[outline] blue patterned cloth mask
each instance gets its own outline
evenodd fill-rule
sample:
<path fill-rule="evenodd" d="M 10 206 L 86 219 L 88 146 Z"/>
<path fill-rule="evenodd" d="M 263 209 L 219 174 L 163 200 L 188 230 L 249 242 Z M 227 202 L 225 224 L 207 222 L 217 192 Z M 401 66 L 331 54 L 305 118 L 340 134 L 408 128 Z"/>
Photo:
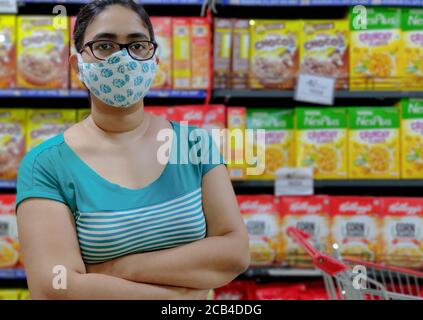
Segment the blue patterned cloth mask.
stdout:
<path fill-rule="evenodd" d="M 138 102 L 146 96 L 153 82 L 157 69 L 157 65 L 155 59 L 144 61 L 138 61 L 134 59 L 127 53 L 126 48 L 113 54 L 104 61 L 92 63 L 84 63 L 80 54 L 78 56 L 79 78 L 96 97 L 109 106 L 120 108 L 127 108 Z"/>

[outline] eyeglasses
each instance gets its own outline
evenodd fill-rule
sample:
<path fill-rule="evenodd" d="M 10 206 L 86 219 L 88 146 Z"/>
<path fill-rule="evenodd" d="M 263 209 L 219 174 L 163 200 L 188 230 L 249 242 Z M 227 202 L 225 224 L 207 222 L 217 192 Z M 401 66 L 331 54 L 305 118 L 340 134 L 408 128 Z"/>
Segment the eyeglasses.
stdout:
<path fill-rule="evenodd" d="M 120 51 L 125 48 L 130 56 L 135 60 L 142 61 L 149 60 L 153 58 L 158 46 L 155 42 L 146 40 L 140 41 L 136 41 L 129 43 L 125 44 L 121 44 L 110 40 L 94 40 L 86 43 L 80 51 L 79 53 L 81 53 L 88 47 L 93 55 L 96 59 L 104 61 L 113 54 Z"/>

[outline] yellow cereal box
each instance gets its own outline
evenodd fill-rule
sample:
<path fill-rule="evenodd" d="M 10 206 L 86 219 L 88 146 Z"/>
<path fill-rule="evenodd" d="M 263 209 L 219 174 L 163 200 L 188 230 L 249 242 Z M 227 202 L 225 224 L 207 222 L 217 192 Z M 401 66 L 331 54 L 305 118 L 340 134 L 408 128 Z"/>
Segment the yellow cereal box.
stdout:
<path fill-rule="evenodd" d="M 21 160 L 25 154 L 26 115 L 26 109 L 10 108 L 12 109 L 0 109 L 0 157 L 1 161 L 0 170 L 0 179 L 15 179 L 17 175 L 17 171 Z"/>
<path fill-rule="evenodd" d="M 3 41 L 0 41 L 0 88 L 14 88 L 16 85 L 16 35 L 16 16 L 12 15 L 0 15 L 0 37 Z"/>
<path fill-rule="evenodd" d="M 336 89 L 345 89 L 348 87 L 349 51 L 349 23 L 347 19 L 342 20 L 306 20 L 302 22 L 302 27 L 300 53 L 300 69 L 302 73 L 334 77 L 336 80 Z"/>
<path fill-rule="evenodd" d="M 190 18 L 174 18 L 173 21 L 173 85 L 174 89 L 191 89 L 191 33 Z"/>
<path fill-rule="evenodd" d="M 400 64 L 402 43 L 403 44 L 400 27 L 401 15 L 401 9 L 397 8 L 375 7 L 367 7 L 367 19 L 361 19 L 360 12 L 354 13 L 352 7 L 350 14 L 351 41 L 350 52 L 350 90 L 397 90 L 400 86 L 401 69 Z M 367 26 L 362 24 L 367 21 Z"/>
<path fill-rule="evenodd" d="M 401 114 L 401 177 L 405 179 L 423 179 L 423 100 L 413 99 L 405 99 L 402 101 Z"/>
<path fill-rule="evenodd" d="M 251 38 L 250 45 L 251 54 L 250 61 L 250 87 L 256 89 L 266 88 L 293 89 L 299 66 L 299 37 L 301 25 L 299 21 L 269 20 L 251 20 L 250 25 Z"/>
<path fill-rule="evenodd" d="M 417 90 L 423 90 L 423 9 L 409 8 L 402 8 L 402 29 L 403 41 L 404 41 L 401 60 L 401 69 L 402 73 L 403 89 L 408 91 Z"/>
<path fill-rule="evenodd" d="M 154 28 L 155 36 L 157 43 L 158 43 L 157 54 L 160 60 L 158 67 L 157 73 L 154 80 L 152 88 L 168 89 L 172 89 L 172 17 L 152 17 L 151 20 Z"/>
<path fill-rule="evenodd" d="M 19 300 L 19 290 L 17 289 L 0 289 L 0 300 Z"/>
<path fill-rule="evenodd" d="M 274 180 L 278 169 L 284 167 L 295 167 L 294 119 L 294 114 L 293 110 L 286 110 L 261 108 L 255 109 L 247 108 L 247 129 L 252 129 L 254 134 L 251 137 L 253 141 L 249 140 L 250 136 L 248 133 L 246 136 L 248 147 L 251 147 L 257 159 L 257 163 L 253 164 L 255 168 L 259 169 L 264 168 L 256 173 L 264 172 L 259 175 L 248 175 L 247 179 Z M 265 130 L 264 135 L 262 140 L 259 139 L 259 135 L 257 131 L 261 129 Z M 266 156 L 261 157 L 261 153 Z M 260 164 L 261 159 L 264 163 Z"/>
<path fill-rule="evenodd" d="M 17 38 L 18 72 L 17 76 L 18 86 L 24 88 L 53 89 L 67 89 L 69 81 L 69 68 L 68 64 L 69 50 L 69 36 L 68 19 L 60 19 L 50 16 L 18 16 L 18 31 Z"/>
<path fill-rule="evenodd" d="M 30 300 L 30 297 L 29 290 L 23 289 L 21 291 L 20 289 L 19 296 L 19 300 Z"/>
<path fill-rule="evenodd" d="M 213 50 L 214 54 L 213 65 L 213 87 L 216 89 L 225 89 L 230 86 L 231 66 L 231 47 L 233 35 L 233 21 L 230 19 L 226 19 L 216 18 L 214 21 L 214 46 Z"/>
<path fill-rule="evenodd" d="M 78 109 L 77 112 L 77 122 L 79 122 L 83 120 L 89 116 L 91 112 L 91 109 L 87 108 L 85 109 Z"/>
<path fill-rule="evenodd" d="M 241 180 L 245 178 L 245 167 L 244 144 L 246 124 L 246 107 L 232 107 L 227 109 L 227 120 L 228 126 L 227 149 L 227 153 L 226 158 L 228 170 L 230 176 L 232 180 Z"/>
<path fill-rule="evenodd" d="M 296 108 L 296 149 L 297 167 L 301 168 L 314 167 L 314 177 L 317 179 L 347 179 L 347 113 L 345 108 Z"/>
<path fill-rule="evenodd" d="M 78 77 L 77 74 L 69 64 L 70 72 L 70 79 L 71 89 L 85 89 L 85 87 Z M 70 37 L 69 35 L 70 43 L 70 53 L 72 54 L 76 54 L 76 50 L 74 44 L 73 33 L 76 20 L 76 17 L 70 17 Z"/>
<path fill-rule="evenodd" d="M 399 134 L 399 112 L 398 108 L 392 107 L 367 108 L 363 107 L 357 108 L 349 108 L 349 177 L 355 179 L 388 179 L 399 178 L 399 166 L 400 160 L 399 151 L 400 147 Z"/>
<path fill-rule="evenodd" d="M 63 132 L 74 124 L 76 120 L 76 110 L 66 109 L 29 109 L 27 116 L 27 150 L 31 149 L 43 142 L 53 137 L 62 132 Z"/>

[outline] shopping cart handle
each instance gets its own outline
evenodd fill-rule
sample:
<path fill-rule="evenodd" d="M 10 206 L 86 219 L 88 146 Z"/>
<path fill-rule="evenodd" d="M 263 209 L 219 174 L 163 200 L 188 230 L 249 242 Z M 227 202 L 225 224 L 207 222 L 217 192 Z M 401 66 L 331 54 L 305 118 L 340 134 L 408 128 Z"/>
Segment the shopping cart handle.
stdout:
<path fill-rule="evenodd" d="M 292 238 L 302 247 L 307 251 L 310 256 L 314 257 L 320 255 L 320 252 L 311 245 L 307 240 L 311 238 L 312 236 L 304 231 L 297 228 L 290 226 L 292 227 L 288 227 L 286 231 L 288 236 Z"/>

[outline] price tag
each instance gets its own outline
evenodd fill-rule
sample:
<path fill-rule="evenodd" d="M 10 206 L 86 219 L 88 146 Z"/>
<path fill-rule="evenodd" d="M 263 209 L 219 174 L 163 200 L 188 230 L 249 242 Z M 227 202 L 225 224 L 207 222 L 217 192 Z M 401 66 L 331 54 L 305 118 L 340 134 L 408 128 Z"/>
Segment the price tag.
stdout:
<path fill-rule="evenodd" d="M 311 75 L 307 74 L 299 74 L 296 88 L 295 93 L 295 100 L 300 101 L 319 104 L 328 105 L 333 105 L 334 100 L 335 84 L 335 78 L 331 77 Z"/>
<path fill-rule="evenodd" d="M 15 0 L 0 0 L 0 13 L 17 13 L 17 1 Z"/>
<path fill-rule="evenodd" d="M 276 172 L 275 187 L 275 196 L 289 196 L 310 195 L 314 195 L 314 191 L 313 168 L 281 168 Z"/>

